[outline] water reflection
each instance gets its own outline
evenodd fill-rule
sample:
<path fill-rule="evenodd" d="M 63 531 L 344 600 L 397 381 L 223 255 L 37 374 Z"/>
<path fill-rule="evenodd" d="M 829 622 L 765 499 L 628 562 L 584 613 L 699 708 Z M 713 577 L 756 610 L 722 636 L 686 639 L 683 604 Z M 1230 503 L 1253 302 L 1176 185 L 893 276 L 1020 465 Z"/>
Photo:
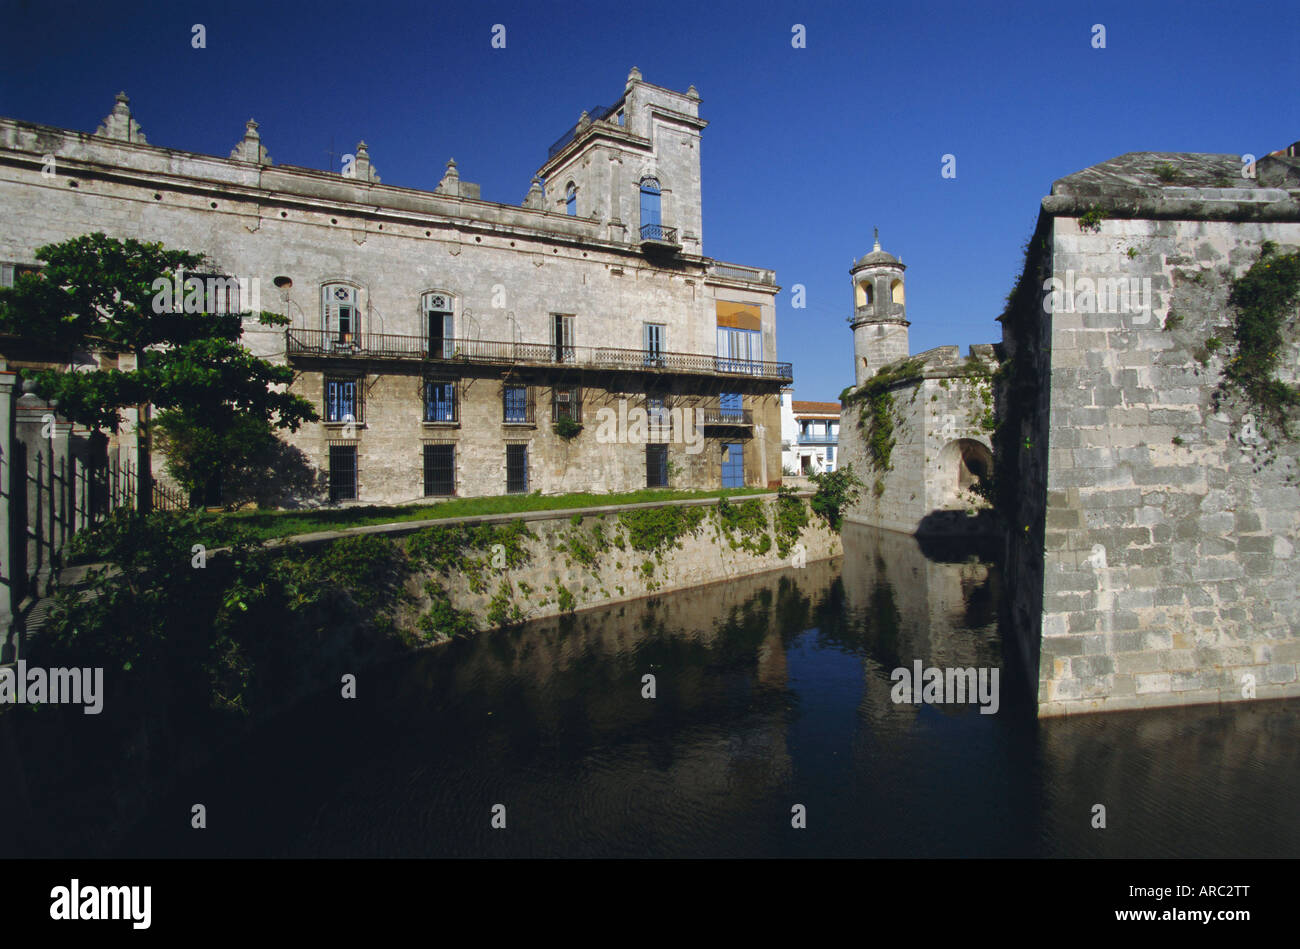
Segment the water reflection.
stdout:
<path fill-rule="evenodd" d="M 847 525 L 844 558 L 543 622 L 454 644 L 360 676 L 358 699 L 345 702 L 329 694 L 282 718 L 233 755 L 183 782 L 173 801 L 140 827 L 123 849 L 124 855 L 396 856 L 772 856 L 1293 855 L 1300 853 L 1294 797 L 1286 793 L 1300 773 L 1295 742 L 1296 708 L 1285 705 L 1179 710 L 1037 722 L 1029 699 L 1004 684 L 998 715 L 980 715 L 976 705 L 896 704 L 891 698 L 890 670 L 921 660 L 928 666 L 1005 666 L 995 615 L 999 593 L 997 568 L 977 560 L 929 558 L 912 538 Z M 173 816 L 203 799 L 217 833 L 195 834 Z M 1107 830 L 1089 825 L 1094 802 L 1108 806 Z M 506 804 L 507 829 L 492 830 L 489 810 Z M 791 807 L 807 807 L 807 829 L 791 828 Z M 656 698 L 642 698 L 646 674 L 655 675 Z"/>

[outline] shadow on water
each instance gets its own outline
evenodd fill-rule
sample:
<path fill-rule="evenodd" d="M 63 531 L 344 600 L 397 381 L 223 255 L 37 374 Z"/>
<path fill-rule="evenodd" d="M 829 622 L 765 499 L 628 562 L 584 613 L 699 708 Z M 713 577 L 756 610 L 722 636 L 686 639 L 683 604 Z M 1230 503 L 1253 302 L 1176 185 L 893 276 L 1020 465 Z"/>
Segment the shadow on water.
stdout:
<path fill-rule="evenodd" d="M 326 693 L 286 715 L 183 786 L 123 844 L 123 856 L 1294 856 L 1300 853 L 1294 788 L 1300 767 L 1295 737 L 1300 709 L 1282 704 L 1146 712 L 1039 722 L 1028 691 L 1002 679 L 997 714 L 982 714 L 976 704 L 917 704 L 893 701 L 891 672 L 920 660 L 925 667 L 1002 668 L 1005 660 L 996 622 L 999 577 L 996 567 L 956 547 L 848 525 L 843 558 L 549 620 L 460 641 L 360 674 L 354 701 Z M 208 830 L 189 829 L 190 806 L 207 806 Z M 1096 803 L 1107 807 L 1107 829 L 1090 827 Z M 790 826 L 793 806 L 806 807 L 807 829 Z M 490 826 L 495 804 L 506 805 L 506 829 Z M 655 698 L 643 697 L 646 675 L 654 675 Z"/>

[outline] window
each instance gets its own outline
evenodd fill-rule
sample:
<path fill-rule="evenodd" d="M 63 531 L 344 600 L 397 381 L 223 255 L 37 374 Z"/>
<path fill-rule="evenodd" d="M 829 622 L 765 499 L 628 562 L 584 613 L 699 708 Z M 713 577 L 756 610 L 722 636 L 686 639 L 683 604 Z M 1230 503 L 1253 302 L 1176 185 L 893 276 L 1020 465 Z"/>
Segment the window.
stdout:
<path fill-rule="evenodd" d="M 362 422 L 361 388 L 357 378 L 342 378 L 326 377 L 325 382 L 325 421 L 331 423 Z"/>
<path fill-rule="evenodd" d="M 576 386 L 558 386 L 553 389 L 553 402 L 552 423 L 558 423 L 561 418 L 566 418 L 576 423 L 581 423 L 582 419 L 581 404 L 581 388 Z"/>
<path fill-rule="evenodd" d="M 451 358 L 454 352 L 454 308 L 452 298 L 445 293 L 425 293 L 422 299 L 428 343 L 428 353 L 434 358 Z"/>
<path fill-rule="evenodd" d="M 503 423 L 526 424 L 534 422 L 535 417 L 534 408 L 534 402 L 531 388 L 523 385 L 506 385 L 503 391 Z"/>
<path fill-rule="evenodd" d="M 327 350 L 339 346 L 350 346 L 354 344 L 359 329 L 358 290 L 354 287 L 341 284 L 328 284 L 323 287 L 322 296 L 322 329 Z"/>
<path fill-rule="evenodd" d="M 668 487 L 668 473 L 667 469 L 668 457 L 668 444 L 647 444 L 646 449 L 646 465 L 647 479 L 646 484 L 648 488 Z"/>
<path fill-rule="evenodd" d="M 240 300 L 240 281 L 236 277 L 220 274 L 196 273 L 185 274 L 182 300 L 175 301 L 177 306 L 183 306 L 184 298 L 189 296 L 191 288 L 201 289 L 201 312 L 208 314 L 241 313 Z M 197 285 L 190 283 L 191 279 L 197 281 Z"/>
<path fill-rule="evenodd" d="M 458 421 L 457 410 L 456 385 L 455 381 L 440 380 L 426 380 L 424 390 L 424 422 L 454 422 Z"/>
<path fill-rule="evenodd" d="M 424 481 L 424 497 L 455 495 L 455 446 L 451 444 L 424 444 L 423 449 Z"/>
<path fill-rule="evenodd" d="M 576 205 L 576 194 L 577 190 L 576 185 L 570 181 L 566 188 L 565 196 L 566 212 L 569 216 L 576 216 L 577 212 Z"/>
<path fill-rule="evenodd" d="M 647 440 L 672 439 L 672 419 L 666 397 L 662 395 L 647 395 L 646 400 L 647 426 Z"/>
<path fill-rule="evenodd" d="M 574 319 L 573 315 L 552 314 L 552 344 L 554 352 L 554 358 L 555 362 L 574 361 L 575 353 L 573 346 L 574 334 Z"/>
<path fill-rule="evenodd" d="M 827 446 L 826 451 L 826 460 L 828 464 L 833 464 L 834 460 L 835 451 L 834 446 Z"/>
<path fill-rule="evenodd" d="M 506 489 L 507 493 L 528 493 L 528 448 L 526 444 L 507 444 L 506 449 Z"/>
<path fill-rule="evenodd" d="M 657 323 L 643 323 L 643 335 L 644 361 L 646 366 L 656 366 L 662 368 L 664 363 L 663 354 L 665 349 L 666 325 Z"/>
<path fill-rule="evenodd" d="M 653 177 L 646 177 L 640 181 L 640 232 L 642 240 L 659 240 L 663 238 L 663 230 L 661 226 L 661 190 L 659 181 Z"/>
<path fill-rule="evenodd" d="M 357 450 L 355 445 L 330 445 L 329 450 L 329 497 L 331 501 L 352 500 L 357 499 Z"/>
<path fill-rule="evenodd" d="M 757 330 L 750 330 L 719 326 L 717 330 L 717 341 L 718 371 L 726 372 L 755 373 L 761 370 L 762 351 L 761 332 Z"/>
<path fill-rule="evenodd" d="M 40 272 L 41 266 L 16 263 L 0 263 L 0 286 L 10 287 L 14 286 L 18 278 L 26 274 L 35 274 Z"/>
<path fill-rule="evenodd" d="M 719 420 L 723 422 L 734 421 L 741 421 L 743 417 L 743 396 L 739 393 L 722 393 L 719 397 Z"/>

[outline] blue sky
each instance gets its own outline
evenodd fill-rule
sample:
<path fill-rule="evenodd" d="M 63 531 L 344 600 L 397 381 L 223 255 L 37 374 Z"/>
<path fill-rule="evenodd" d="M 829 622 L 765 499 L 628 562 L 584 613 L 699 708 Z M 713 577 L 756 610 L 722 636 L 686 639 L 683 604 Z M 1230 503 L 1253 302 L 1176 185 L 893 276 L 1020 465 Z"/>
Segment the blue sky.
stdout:
<path fill-rule="evenodd" d="M 872 226 L 879 226 L 883 245 L 906 262 L 912 350 L 999 339 L 998 315 L 1041 200 L 1055 179 L 1127 151 L 1158 150 L 1262 154 L 1300 139 L 1300 2 L 1147 2 L 739 3 L 437 3 L 299 4 L 224 2 L 103 5 L 6 0 L 0 55 L 0 115 L 93 132 L 123 88 L 151 143 L 225 156 L 254 116 L 275 162 L 321 167 L 363 138 L 386 184 L 432 189 L 450 155 L 486 199 L 518 204 L 549 145 L 587 108 L 616 99 L 632 64 L 652 83 L 683 90 L 693 82 L 702 95 L 705 254 L 778 271 L 778 357 L 795 362 L 796 397 L 830 401 L 852 380 L 849 265 L 871 246 Z M 207 27 L 207 49 L 190 46 L 195 22 Z M 940 177 L 942 155 L 956 156 L 956 179 Z M 790 289 L 806 286 L 807 308 L 792 310 Z M 506 25 L 506 49 L 491 49 L 491 29 Z M 1091 47 L 1092 24 L 1106 27 L 1106 49 Z M 791 47 L 793 24 L 806 26 L 807 48 Z"/>

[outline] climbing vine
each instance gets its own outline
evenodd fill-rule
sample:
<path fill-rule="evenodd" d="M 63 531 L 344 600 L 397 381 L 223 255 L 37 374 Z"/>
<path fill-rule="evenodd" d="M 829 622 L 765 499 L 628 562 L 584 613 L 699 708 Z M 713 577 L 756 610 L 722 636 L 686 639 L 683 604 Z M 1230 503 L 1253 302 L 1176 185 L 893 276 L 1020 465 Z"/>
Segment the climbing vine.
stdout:
<path fill-rule="evenodd" d="M 695 532 L 701 525 L 707 514 L 707 508 L 698 505 L 635 509 L 620 511 L 618 517 L 627 534 L 628 543 L 635 551 L 654 552 L 679 544 L 681 538 Z"/>
<path fill-rule="evenodd" d="M 1265 425 L 1273 427 L 1285 437 L 1292 437 L 1290 411 L 1300 405 L 1300 388 L 1279 378 L 1276 371 L 1284 343 L 1284 330 L 1300 298 L 1300 252 L 1278 256 L 1275 243 L 1265 241 L 1261 246 L 1259 259 L 1245 274 L 1233 282 L 1228 299 L 1236 314 L 1234 333 L 1236 348 L 1224 371 L 1224 383 L 1245 397 Z"/>
<path fill-rule="evenodd" d="M 869 459 L 873 468 L 881 473 L 892 469 L 892 449 L 896 445 L 893 387 L 903 381 L 917 377 L 923 369 L 923 363 L 916 359 L 907 359 L 882 368 L 858 389 L 846 389 L 841 395 L 841 401 L 847 404 L 860 403 L 858 424 L 865 432 Z"/>
<path fill-rule="evenodd" d="M 808 510 L 804 502 L 793 489 L 782 486 L 779 490 L 774 515 L 774 524 L 778 553 L 783 558 L 787 557 L 809 522 Z"/>
<path fill-rule="evenodd" d="M 717 507 L 717 515 L 722 528 L 728 535 L 728 539 L 731 549 L 741 549 L 761 555 L 766 553 L 772 547 L 772 541 L 768 531 L 768 521 L 763 502 L 756 500 L 745 501 L 734 505 L 724 497 L 719 499 Z"/>

